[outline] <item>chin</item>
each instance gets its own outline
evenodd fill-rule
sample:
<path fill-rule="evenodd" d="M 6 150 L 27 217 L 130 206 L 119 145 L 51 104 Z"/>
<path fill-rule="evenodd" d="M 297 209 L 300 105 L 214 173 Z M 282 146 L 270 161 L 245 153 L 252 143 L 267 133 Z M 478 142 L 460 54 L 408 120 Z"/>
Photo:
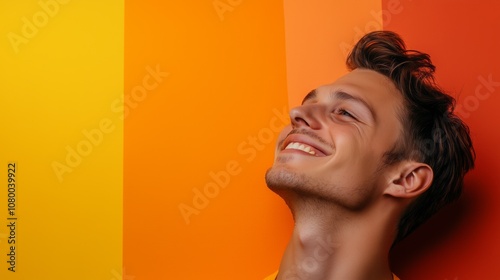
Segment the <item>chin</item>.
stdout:
<path fill-rule="evenodd" d="M 278 164 L 268 169 L 265 175 L 266 184 L 271 190 L 283 198 L 287 197 L 292 193 L 298 194 L 301 198 L 309 197 L 319 199 L 323 201 L 328 201 L 343 208 L 353 211 L 359 210 L 364 208 L 370 203 L 371 194 L 369 189 L 357 188 L 353 188 L 352 186 L 339 188 L 335 183 L 327 184 L 323 181 L 311 178 L 302 173 L 298 173 L 296 169 L 293 169 L 288 166 Z M 351 188 L 356 191 L 350 191 Z"/>
<path fill-rule="evenodd" d="M 284 189 L 297 188 L 304 185 L 304 176 L 298 174 L 293 170 L 287 167 L 283 166 L 273 166 L 266 171 L 265 177 L 266 183 L 268 187 L 272 190 L 280 190 Z"/>

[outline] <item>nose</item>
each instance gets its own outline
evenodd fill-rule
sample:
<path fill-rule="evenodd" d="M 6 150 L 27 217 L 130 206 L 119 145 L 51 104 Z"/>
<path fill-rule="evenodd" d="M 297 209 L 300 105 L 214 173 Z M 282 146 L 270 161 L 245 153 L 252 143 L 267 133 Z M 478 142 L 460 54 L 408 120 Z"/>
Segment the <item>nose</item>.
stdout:
<path fill-rule="evenodd" d="M 290 114 L 291 124 L 294 129 L 308 127 L 312 129 L 320 129 L 321 125 L 318 114 L 319 114 L 320 108 L 314 104 L 308 104 L 306 105 L 302 105 L 294 108 L 290 110 Z"/>

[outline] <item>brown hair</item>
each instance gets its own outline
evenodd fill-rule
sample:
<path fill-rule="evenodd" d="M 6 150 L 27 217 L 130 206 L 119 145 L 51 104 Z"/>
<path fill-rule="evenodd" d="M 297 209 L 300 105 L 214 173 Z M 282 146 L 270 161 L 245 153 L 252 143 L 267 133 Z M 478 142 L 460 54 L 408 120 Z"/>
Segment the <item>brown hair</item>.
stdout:
<path fill-rule="evenodd" d="M 455 99 L 442 91 L 435 83 L 433 74 L 435 69 L 428 54 L 412 50 L 407 50 L 403 41 L 396 33 L 388 31 L 374 31 L 361 38 L 349 55 L 346 64 L 350 70 L 361 68 L 373 70 L 386 76 L 393 82 L 404 97 L 404 109 L 400 117 L 403 127 L 402 136 L 394 148 L 386 153 L 383 164 L 388 165 L 404 160 L 413 160 L 427 164 L 433 169 L 434 178 L 430 187 L 410 204 L 400 219 L 397 236 L 395 242 L 401 240 L 445 205 L 459 198 L 462 191 L 464 175 L 474 166 L 475 154 L 467 125 L 453 113 L 455 103 Z"/>

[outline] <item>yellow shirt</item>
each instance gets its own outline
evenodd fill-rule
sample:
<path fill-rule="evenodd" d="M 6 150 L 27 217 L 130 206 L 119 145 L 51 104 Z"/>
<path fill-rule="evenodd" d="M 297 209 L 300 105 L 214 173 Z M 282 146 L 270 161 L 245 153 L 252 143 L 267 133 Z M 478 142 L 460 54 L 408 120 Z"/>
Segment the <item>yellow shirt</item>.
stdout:
<path fill-rule="evenodd" d="M 274 273 L 273 274 L 268 276 L 269 277 L 264 278 L 264 280 L 275 280 L 277 276 L 278 272 L 278 271 Z M 393 280 L 400 280 L 397 276 L 393 274 Z"/>

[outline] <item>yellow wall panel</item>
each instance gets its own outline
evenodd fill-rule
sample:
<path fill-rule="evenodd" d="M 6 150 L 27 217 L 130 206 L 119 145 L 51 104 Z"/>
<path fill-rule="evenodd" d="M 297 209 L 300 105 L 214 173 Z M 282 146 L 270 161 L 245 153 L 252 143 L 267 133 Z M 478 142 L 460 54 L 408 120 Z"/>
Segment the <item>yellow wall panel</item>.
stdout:
<path fill-rule="evenodd" d="M 112 102 L 123 95 L 123 1 L 82 1 L 42 0 L 38 1 L 11 1 L 0 4 L 0 79 L 2 86 L 0 97 L 0 118 L 2 133 L 0 140 L 0 197 L 0 279 L 118 279 L 122 271 L 122 193 L 123 123 L 111 109 Z M 15 205 L 13 216 L 8 211 L 8 171 L 7 164 L 15 162 Z M 15 263 L 8 263 L 11 246 L 15 246 Z M 15 221 L 15 230 L 11 232 L 4 224 Z M 15 236 L 15 244 L 8 243 L 12 234 Z M 7 270 L 15 265 L 15 272 Z"/>

